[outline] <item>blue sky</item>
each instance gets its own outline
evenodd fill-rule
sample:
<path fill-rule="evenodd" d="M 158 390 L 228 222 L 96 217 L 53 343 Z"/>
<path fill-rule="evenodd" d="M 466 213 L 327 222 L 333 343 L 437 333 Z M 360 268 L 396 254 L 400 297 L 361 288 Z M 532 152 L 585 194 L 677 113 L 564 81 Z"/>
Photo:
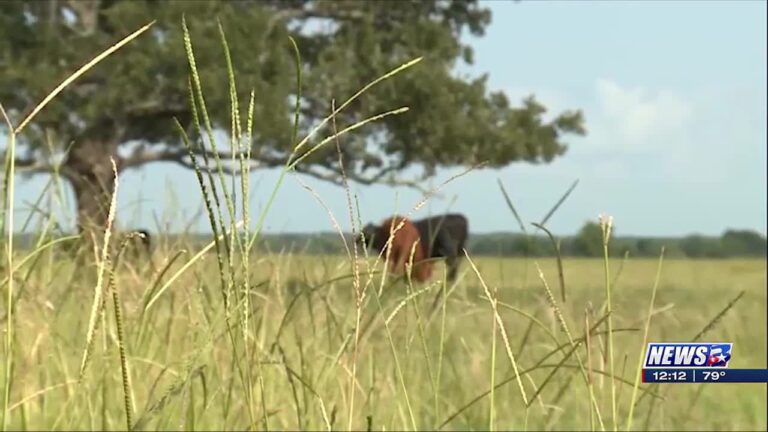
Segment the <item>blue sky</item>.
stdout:
<path fill-rule="evenodd" d="M 502 179 L 524 221 L 537 222 L 576 178 L 581 183 L 547 225 L 558 235 L 574 234 L 587 220 L 596 220 L 599 213 L 613 215 L 618 235 L 676 236 L 694 233 L 718 235 L 728 228 L 752 229 L 766 234 L 766 2 L 751 1 L 707 2 L 493 2 L 486 3 L 493 9 L 493 21 L 484 37 L 470 40 L 475 49 L 475 65 L 460 68 L 460 73 L 490 73 L 490 88 L 505 91 L 514 101 L 533 93 L 554 113 L 576 107 L 584 111 L 588 133 L 585 137 L 568 137 L 569 152 L 549 165 L 514 164 L 504 169 L 473 172 L 440 189 L 443 196 L 434 198 L 413 217 L 451 210 L 467 214 L 472 232 L 510 231 L 519 229 L 504 203 L 496 181 Z M 192 219 L 201 206 L 201 195 L 193 174 L 174 165 L 154 164 L 122 175 L 119 194 L 119 219 L 124 226 L 157 229 L 156 218 L 164 222 L 160 229 L 178 231 L 190 221 L 194 231 L 209 231 L 205 217 Z M 267 232 L 301 232 L 333 230 L 328 211 L 291 175 L 280 191 L 264 225 Z M 420 192 L 381 186 L 356 187 L 363 221 L 378 221 L 396 211 L 406 214 L 421 198 Z M 345 193 L 341 188 L 300 176 L 320 197 L 346 231 L 350 226 Z M 279 174 L 275 171 L 256 171 L 252 176 L 253 191 L 252 214 L 262 210 Z M 48 179 L 44 175 L 19 181 L 16 203 L 18 209 L 35 200 Z M 439 170 L 434 185 L 463 170 Z M 69 211 L 65 225 L 70 225 L 75 212 Z"/>

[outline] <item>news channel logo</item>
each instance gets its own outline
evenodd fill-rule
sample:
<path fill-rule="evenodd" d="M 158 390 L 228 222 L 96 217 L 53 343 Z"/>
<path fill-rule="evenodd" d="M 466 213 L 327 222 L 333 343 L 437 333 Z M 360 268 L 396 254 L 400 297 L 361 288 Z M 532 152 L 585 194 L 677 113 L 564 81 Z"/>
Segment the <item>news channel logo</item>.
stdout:
<path fill-rule="evenodd" d="M 727 368 L 732 357 L 731 353 L 733 343 L 666 343 L 650 342 L 647 347 L 644 365 L 645 369 L 662 368 L 666 369 L 679 368 Z"/>

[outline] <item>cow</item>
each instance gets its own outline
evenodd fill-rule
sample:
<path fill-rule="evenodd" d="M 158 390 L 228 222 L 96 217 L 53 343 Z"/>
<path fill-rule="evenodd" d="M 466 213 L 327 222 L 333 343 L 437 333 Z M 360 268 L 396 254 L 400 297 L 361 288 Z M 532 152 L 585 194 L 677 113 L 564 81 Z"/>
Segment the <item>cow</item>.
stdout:
<path fill-rule="evenodd" d="M 468 220 L 464 215 L 457 213 L 450 213 L 414 221 L 414 224 L 419 231 L 426 250 L 425 254 L 427 258 L 445 258 L 448 272 L 447 277 L 448 281 L 455 281 L 463 252 L 468 236 Z"/>
<path fill-rule="evenodd" d="M 462 251 L 465 247 L 468 236 L 468 221 L 464 215 L 456 213 L 450 213 L 419 220 L 412 222 L 419 232 L 419 236 L 423 245 L 425 259 L 436 258 L 445 258 L 448 272 L 447 278 L 450 282 L 455 280 L 462 255 Z M 378 234 L 382 227 L 369 223 L 363 229 L 359 239 L 364 238 L 369 245 L 371 240 Z"/>
<path fill-rule="evenodd" d="M 418 282 L 427 281 L 431 276 L 433 263 L 425 260 L 425 252 L 419 231 L 412 221 L 400 216 L 395 216 L 385 220 L 378 226 L 371 224 L 365 226 L 358 240 L 367 247 L 372 247 L 381 252 L 387 252 L 385 248 L 390 247 L 390 271 L 394 273 L 405 271 L 405 264 L 410 261 L 413 250 L 413 263 L 412 278 Z M 387 244 L 393 230 L 394 236 L 391 243 Z"/>

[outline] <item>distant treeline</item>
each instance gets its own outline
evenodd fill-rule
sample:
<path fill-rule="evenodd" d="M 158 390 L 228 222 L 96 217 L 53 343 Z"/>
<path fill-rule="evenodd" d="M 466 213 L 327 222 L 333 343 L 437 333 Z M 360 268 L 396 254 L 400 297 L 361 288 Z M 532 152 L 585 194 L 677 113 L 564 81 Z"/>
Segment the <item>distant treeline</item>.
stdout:
<path fill-rule="evenodd" d="M 767 239 L 758 232 L 743 230 L 729 230 L 719 237 L 694 235 L 678 238 L 620 237 L 610 238 L 609 254 L 613 256 L 622 256 L 627 252 L 634 257 L 657 257 L 664 245 L 666 257 L 708 258 L 753 257 L 766 257 L 768 246 Z M 554 246 L 550 238 L 542 234 L 525 235 L 516 233 L 488 233 L 484 234 L 470 234 L 467 248 L 470 254 L 479 256 L 542 257 L 554 256 Z M 317 234 L 278 234 L 264 235 L 262 246 L 272 251 L 289 251 L 313 254 L 336 254 L 345 253 L 339 233 L 319 233 Z M 603 257 L 602 236 L 599 225 L 593 227 L 585 227 L 577 235 L 559 238 L 561 254 L 565 256 L 578 257 Z"/>
<path fill-rule="evenodd" d="M 630 237 L 615 236 L 610 239 L 609 252 L 611 256 L 622 256 L 627 252 L 634 257 L 657 257 L 663 245 L 666 249 L 665 256 L 672 257 L 707 258 L 766 257 L 768 246 L 765 236 L 751 230 L 728 230 L 718 237 L 694 235 L 674 238 Z M 554 256 L 554 246 L 549 238 L 540 231 L 527 236 L 517 233 L 502 233 L 471 234 L 467 248 L 470 253 L 477 256 L 544 257 Z M 311 254 L 346 254 L 342 240 L 337 232 L 312 233 L 262 234 L 256 248 L 266 251 Z M 601 228 L 596 223 L 587 223 L 576 235 L 559 238 L 561 255 L 575 257 L 601 257 L 603 253 Z M 154 244 L 184 244 L 188 247 L 201 246 L 211 240 L 209 235 L 190 234 L 182 238 L 178 235 L 154 236 Z M 32 235 L 17 235 L 17 247 L 28 248 L 36 241 Z M 349 235 L 344 235 L 351 247 Z"/>

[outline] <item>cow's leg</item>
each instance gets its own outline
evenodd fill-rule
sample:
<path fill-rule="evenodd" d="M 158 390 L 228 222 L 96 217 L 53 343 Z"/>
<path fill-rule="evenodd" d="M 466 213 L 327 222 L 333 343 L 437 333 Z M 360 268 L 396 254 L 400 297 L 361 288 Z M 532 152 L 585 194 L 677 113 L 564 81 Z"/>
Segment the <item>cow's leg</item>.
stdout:
<path fill-rule="evenodd" d="M 456 278 L 458 270 L 459 259 L 460 257 L 456 255 L 450 257 L 446 260 L 447 274 L 447 281 L 453 282 Z"/>
<path fill-rule="evenodd" d="M 391 268 L 393 273 L 405 272 L 405 263 L 407 259 L 405 253 L 398 247 L 392 250 L 390 257 L 390 262 Z"/>
<path fill-rule="evenodd" d="M 445 262 L 447 270 L 447 279 L 451 281 L 455 280 L 458 265 L 459 255 L 461 252 L 459 246 L 445 229 L 438 233 L 435 249 L 436 253 L 432 256 L 438 256 L 447 258 Z"/>
<path fill-rule="evenodd" d="M 456 244 L 456 246 L 453 253 L 446 262 L 449 268 L 448 275 L 448 279 L 451 281 L 455 280 L 458 270 L 461 261 L 464 255 L 463 248 L 464 250 L 464 243 L 462 240 L 460 243 Z"/>

